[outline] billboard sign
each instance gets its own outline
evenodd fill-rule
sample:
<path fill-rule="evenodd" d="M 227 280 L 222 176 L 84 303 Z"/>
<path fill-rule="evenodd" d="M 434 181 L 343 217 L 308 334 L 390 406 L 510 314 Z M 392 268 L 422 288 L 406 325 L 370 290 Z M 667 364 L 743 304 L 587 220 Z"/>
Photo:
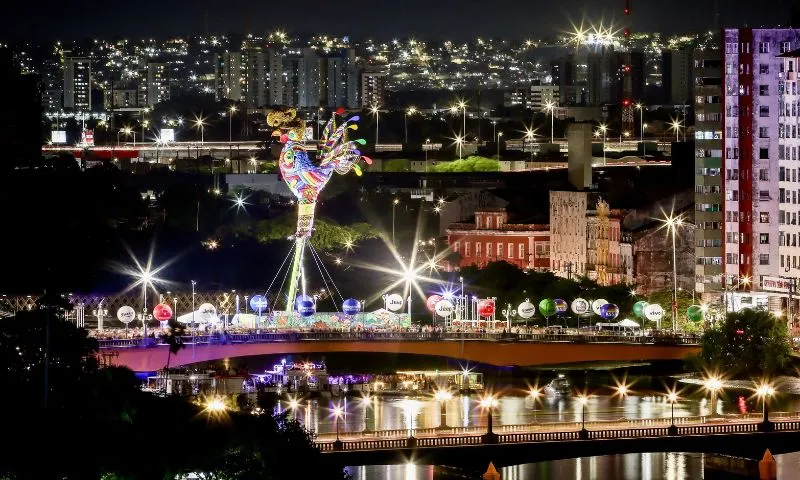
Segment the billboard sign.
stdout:
<path fill-rule="evenodd" d="M 168 128 L 162 128 L 161 131 L 160 140 L 162 143 L 173 142 L 175 141 L 175 133 L 174 129 Z"/>
<path fill-rule="evenodd" d="M 85 146 L 94 146 L 94 143 L 93 130 L 83 130 L 82 135 L 81 143 Z"/>
<path fill-rule="evenodd" d="M 67 142 L 66 131 L 62 130 L 53 130 L 51 134 L 51 142 L 54 144 L 66 144 Z"/>
<path fill-rule="evenodd" d="M 761 285 L 762 290 L 766 291 L 789 294 L 790 293 L 796 293 L 796 286 L 793 280 L 794 279 L 770 276 L 762 276 Z"/>

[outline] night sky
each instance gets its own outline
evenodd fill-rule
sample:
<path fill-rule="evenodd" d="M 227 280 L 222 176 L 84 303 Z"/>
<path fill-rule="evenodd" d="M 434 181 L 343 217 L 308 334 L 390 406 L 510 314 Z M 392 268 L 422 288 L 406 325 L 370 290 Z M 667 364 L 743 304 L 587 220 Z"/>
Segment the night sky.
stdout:
<path fill-rule="evenodd" d="M 287 2 L 243 0 L 137 0 L 125 2 L 86 0 L 13 0 L 4 3 L 0 23 L 0 40 L 35 40 L 163 36 L 206 32 L 219 33 L 247 31 L 261 33 L 279 28 L 292 32 L 323 32 L 335 35 L 370 36 L 384 40 L 396 36 L 415 36 L 433 39 L 468 39 L 479 35 L 509 38 L 543 37 L 567 29 L 571 21 L 621 18 L 624 0 L 516 0 L 512 1 L 464 0 L 338 0 L 291 0 Z M 711 28 L 713 23 L 714 0 L 632 0 L 634 31 L 685 32 Z M 790 6 L 795 0 L 719 0 L 722 26 L 771 26 L 788 23 Z"/>

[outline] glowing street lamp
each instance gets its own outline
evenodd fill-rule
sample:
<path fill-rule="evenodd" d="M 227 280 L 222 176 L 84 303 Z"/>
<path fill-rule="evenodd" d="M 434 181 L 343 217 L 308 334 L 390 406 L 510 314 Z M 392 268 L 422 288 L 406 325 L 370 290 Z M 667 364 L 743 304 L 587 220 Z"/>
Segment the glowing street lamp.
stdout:
<path fill-rule="evenodd" d="M 235 113 L 236 113 L 237 109 L 236 105 L 231 105 L 228 110 L 229 114 L 229 143 L 232 143 L 232 118 Z"/>
<path fill-rule="evenodd" d="M 555 103 L 551 101 L 547 101 L 544 106 L 544 110 L 549 112 L 551 117 L 551 144 L 554 143 L 554 115 Z"/>
<path fill-rule="evenodd" d="M 457 136 L 455 139 L 455 143 L 457 144 L 458 150 L 459 160 L 463 159 L 462 158 L 462 146 L 464 142 L 464 138 L 461 136 Z"/>
<path fill-rule="evenodd" d="M 676 333 L 677 327 L 678 305 L 677 291 L 678 291 L 677 283 L 676 242 L 676 237 L 677 229 L 681 227 L 684 223 L 682 215 L 675 215 L 671 212 L 662 219 L 663 226 L 667 228 L 667 233 L 671 234 L 672 240 L 673 266 L 673 289 L 672 312 L 672 326 L 673 334 Z"/>
<path fill-rule="evenodd" d="M 404 116 L 405 138 L 405 143 L 408 144 L 408 123 L 407 125 L 408 116 L 417 113 L 417 109 L 415 107 L 411 106 L 405 112 Z"/>
<path fill-rule="evenodd" d="M 716 415 L 715 411 L 717 395 L 720 390 L 722 390 L 722 381 L 719 376 L 715 375 L 711 375 L 703 381 L 703 387 L 711 393 L 711 415 L 712 417 Z"/>
<path fill-rule="evenodd" d="M 336 405 L 333 410 L 333 414 L 335 419 L 336 439 L 334 443 L 334 448 L 341 451 L 342 443 L 339 436 L 339 420 L 343 414 L 343 410 L 340 405 Z"/>
<path fill-rule="evenodd" d="M 201 145 L 205 144 L 204 143 L 204 127 L 208 124 L 205 122 L 206 118 L 207 117 L 195 117 L 194 123 L 194 127 L 200 129 L 201 135 Z"/>
<path fill-rule="evenodd" d="M 461 109 L 462 111 L 463 118 L 462 131 L 462 135 L 465 139 L 466 137 L 466 109 L 467 103 L 462 100 L 458 102 L 457 107 Z"/>
<path fill-rule="evenodd" d="M 635 103 L 635 108 L 639 110 L 640 114 L 640 143 L 642 143 L 642 158 L 644 158 L 646 153 L 643 141 L 643 137 L 645 126 L 643 119 L 643 114 L 644 106 L 641 102 L 636 104 Z"/>
<path fill-rule="evenodd" d="M 581 430 L 579 436 L 582 439 L 588 439 L 588 432 L 585 427 L 586 407 L 588 403 L 588 397 L 584 394 L 582 394 L 577 397 L 578 402 L 581 406 L 582 411 L 581 418 Z"/>
<path fill-rule="evenodd" d="M 368 395 L 370 394 L 365 394 L 360 400 L 361 404 L 364 409 L 364 432 L 369 431 L 368 424 L 368 410 L 372 405 L 372 401 L 375 397 Z"/>
<path fill-rule="evenodd" d="M 440 423 L 439 428 L 444 429 L 448 428 L 446 420 L 446 403 L 451 400 L 453 396 L 451 392 L 447 390 L 437 390 L 434 395 L 435 400 L 440 403 Z"/>
<path fill-rule="evenodd" d="M 671 435 L 677 435 L 677 428 L 675 424 L 675 420 L 674 409 L 675 404 L 679 399 L 678 393 L 677 393 L 674 388 L 671 390 L 669 390 L 666 396 L 667 401 L 671 404 L 671 424 L 669 430 Z"/>
<path fill-rule="evenodd" d="M 674 130 L 676 135 L 676 142 L 680 141 L 679 140 L 679 136 L 680 130 L 682 123 L 679 118 L 673 118 L 671 123 L 668 125 L 670 125 L 670 129 Z"/>
<path fill-rule="evenodd" d="M 399 199 L 395 198 L 392 203 L 392 243 L 393 247 L 396 246 L 395 235 L 395 208 L 399 203 Z"/>
<path fill-rule="evenodd" d="M 608 127 L 604 124 L 600 124 L 599 126 L 599 130 L 602 135 L 603 141 L 602 145 L 603 155 L 603 164 L 605 167 L 606 163 L 606 143 Z"/>
<path fill-rule="evenodd" d="M 487 411 L 487 432 L 484 437 L 484 443 L 496 443 L 497 436 L 493 431 L 493 419 L 492 417 L 493 409 L 497 407 L 499 403 L 497 398 L 493 395 L 488 395 L 480 400 L 480 406 Z"/>
<path fill-rule="evenodd" d="M 503 132 L 502 131 L 497 133 L 497 154 L 498 162 L 500 159 L 500 145 L 501 137 L 503 136 Z"/>
<path fill-rule="evenodd" d="M 144 144 L 145 135 L 144 131 L 149 125 L 149 121 L 147 120 L 143 120 L 141 124 L 141 140 Z M 134 138 L 134 146 L 135 144 L 135 136 Z"/>
<path fill-rule="evenodd" d="M 763 409 L 763 416 L 762 427 L 763 431 L 772 431 L 773 427 L 772 423 L 769 420 L 768 404 L 771 397 L 775 395 L 776 391 L 772 385 L 766 382 L 763 382 L 758 385 L 755 391 L 757 397 L 762 401 Z"/>
<path fill-rule="evenodd" d="M 374 105 L 370 108 L 370 112 L 375 115 L 376 134 L 375 145 L 376 151 L 379 144 L 379 115 L 380 111 L 378 105 Z"/>

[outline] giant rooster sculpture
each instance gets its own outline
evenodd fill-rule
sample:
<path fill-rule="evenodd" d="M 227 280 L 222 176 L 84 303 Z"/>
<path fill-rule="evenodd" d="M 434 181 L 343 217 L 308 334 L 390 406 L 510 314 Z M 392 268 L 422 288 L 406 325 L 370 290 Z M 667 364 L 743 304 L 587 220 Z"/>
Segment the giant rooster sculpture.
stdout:
<path fill-rule="evenodd" d="M 293 261 L 290 270 L 290 281 L 287 302 L 287 311 L 291 311 L 295 304 L 298 282 L 303 272 L 302 264 L 306 243 L 313 231 L 315 205 L 319 194 L 329 181 L 334 172 L 344 175 L 353 169 L 359 177 L 363 172 L 358 164 L 362 158 L 368 165 L 372 163 L 371 159 L 362 155 L 358 147 L 366 143 L 365 139 L 347 140 L 348 130 L 357 130 L 358 115 L 342 121 L 337 125 L 337 115 L 341 115 L 345 112 L 341 108 L 334 113 L 324 129 L 317 148 L 316 162 L 311 159 L 303 139 L 305 132 L 305 123 L 296 118 L 296 112 L 292 108 L 270 112 L 267 119 L 270 126 L 279 127 L 272 135 L 278 135 L 283 146 L 280 155 L 279 166 L 283 179 L 298 200 L 298 214 L 297 227 L 294 237 L 295 244 Z"/>

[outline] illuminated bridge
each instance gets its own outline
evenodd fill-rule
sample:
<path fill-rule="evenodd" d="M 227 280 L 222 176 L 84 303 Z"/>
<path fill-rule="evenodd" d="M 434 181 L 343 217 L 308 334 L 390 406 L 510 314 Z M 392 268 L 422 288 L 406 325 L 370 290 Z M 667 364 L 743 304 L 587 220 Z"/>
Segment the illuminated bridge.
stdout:
<path fill-rule="evenodd" d="M 730 415 L 723 417 L 693 417 L 675 418 L 674 423 L 668 418 L 598 422 L 501 426 L 493 430 L 489 427 L 447 427 L 408 431 L 364 432 L 317 440 L 318 448 L 342 465 L 383 464 L 400 464 L 407 463 L 445 465 L 455 464 L 485 469 L 489 462 L 501 466 L 560 459 L 628 453 L 663 452 L 682 452 L 720 454 L 759 460 L 767 448 L 774 454 L 797 451 L 800 438 L 800 416 L 796 413 L 770 414 L 769 421 L 762 420 L 761 414 Z"/>
<path fill-rule="evenodd" d="M 170 367 L 231 358 L 275 354 L 298 354 L 358 352 L 436 356 L 495 366 L 541 366 L 574 363 L 679 360 L 698 352 L 698 337 L 658 337 L 584 334 L 577 335 L 555 334 L 505 334 L 377 332 L 306 332 L 300 333 L 261 333 L 204 335 L 184 338 L 187 348 L 170 357 Z M 167 364 L 168 348 L 154 339 L 100 339 L 101 354 L 114 356 L 114 364 L 126 366 L 135 371 L 157 371 Z"/>

